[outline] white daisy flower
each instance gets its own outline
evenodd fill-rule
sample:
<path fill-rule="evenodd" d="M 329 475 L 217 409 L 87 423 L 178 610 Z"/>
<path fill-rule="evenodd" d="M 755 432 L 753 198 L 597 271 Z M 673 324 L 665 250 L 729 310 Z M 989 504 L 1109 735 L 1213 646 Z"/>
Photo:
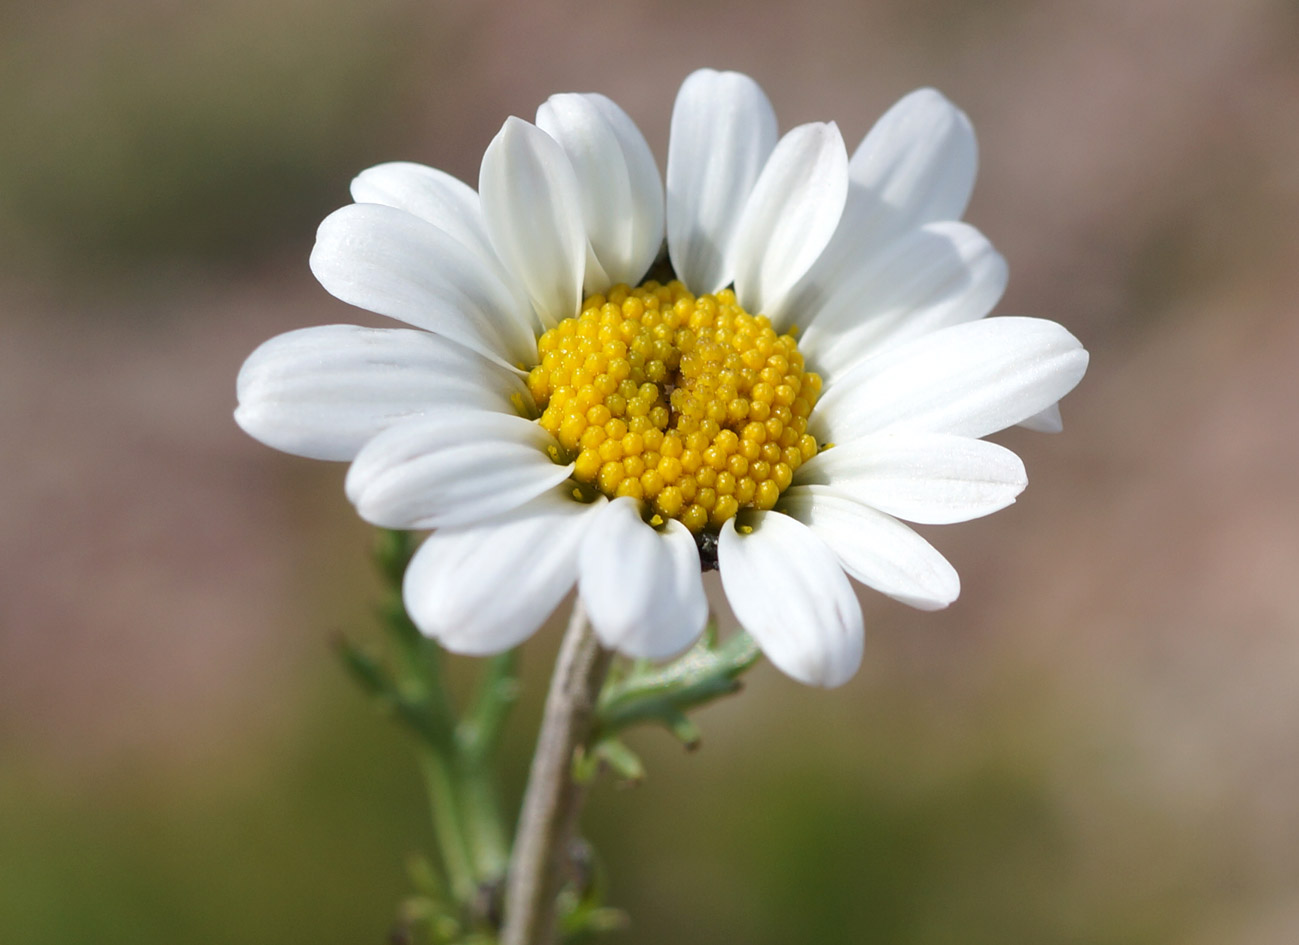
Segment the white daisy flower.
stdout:
<path fill-rule="evenodd" d="M 686 78 L 673 109 L 665 190 L 650 148 L 630 117 L 601 94 L 561 94 L 541 105 L 534 124 L 511 117 L 484 153 L 477 191 L 440 171 L 413 164 L 380 164 L 354 179 L 350 204 L 320 226 L 310 265 L 325 289 L 343 301 L 414 326 L 384 330 L 337 324 L 289 332 L 258 347 L 239 374 L 237 421 L 254 438 L 291 454 L 352 462 L 345 489 L 364 519 L 385 527 L 433 530 L 409 564 L 403 595 L 413 622 L 452 651 L 478 655 L 513 647 L 534 632 L 574 584 L 603 643 L 633 657 L 663 659 L 688 648 L 708 619 L 700 568 L 716 567 L 734 614 L 780 670 L 805 683 L 835 687 L 855 674 L 862 653 L 862 615 L 850 578 L 920 609 L 943 608 L 959 594 L 958 575 L 942 555 L 904 523 L 964 522 L 1007 506 L 1027 484 L 1023 464 L 1011 451 L 980 439 L 1011 425 L 1057 426 L 1056 402 L 1082 378 L 1088 355 L 1066 330 L 1049 320 L 987 316 L 1005 288 L 1006 264 L 982 235 L 960 220 L 973 184 L 977 152 L 968 119 L 935 90 L 913 92 L 888 111 L 849 158 L 836 124 L 811 122 L 779 136 L 773 109 L 756 82 L 741 74 L 701 70 Z M 665 238 L 672 274 L 645 282 Z"/>

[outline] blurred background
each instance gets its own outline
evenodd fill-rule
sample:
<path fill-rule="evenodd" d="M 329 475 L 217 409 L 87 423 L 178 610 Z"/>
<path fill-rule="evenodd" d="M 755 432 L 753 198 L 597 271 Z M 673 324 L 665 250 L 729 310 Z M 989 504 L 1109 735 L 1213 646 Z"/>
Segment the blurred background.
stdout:
<path fill-rule="evenodd" d="M 701 64 L 745 70 L 765 85 L 783 125 L 835 118 L 852 147 L 893 100 L 918 85 L 936 85 L 970 114 L 981 139 L 981 174 L 968 216 L 1007 256 L 1013 276 L 999 313 L 1047 316 L 1068 326 L 1093 351 L 1091 372 L 1064 405 L 1065 435 L 1005 434 L 1030 469 L 1031 486 L 1014 507 L 985 521 L 928 531 L 963 575 L 964 597 L 943 614 L 921 614 L 867 592 L 868 662 L 854 682 L 830 693 L 807 690 L 760 666 L 744 695 L 701 713 L 705 744 L 692 756 L 659 731 L 635 736 L 651 778 L 635 791 L 597 790 L 585 822 L 612 875 L 611 899 L 635 918 L 621 942 L 1140 945 L 1280 945 L 1299 941 L 1299 308 L 1299 7 L 1291 0 L 756 2 L 501 3 L 59 0 L 0 4 L 0 942 L 381 943 L 405 894 L 404 855 L 431 845 L 418 775 L 404 739 L 355 692 L 327 647 L 334 631 L 373 637 L 370 535 L 342 496 L 343 467 L 278 455 L 233 425 L 234 378 L 245 355 L 272 334 L 316 323 L 372 320 L 327 296 L 306 266 L 317 221 L 345 201 L 352 174 L 386 159 L 420 160 L 475 182 L 480 153 L 508 114 L 529 117 L 552 91 L 603 91 L 630 111 L 663 162 L 671 103 L 682 77 Z M 509 788 L 517 799 L 557 633 L 552 626 L 525 649 L 528 689 L 508 746 Z"/>

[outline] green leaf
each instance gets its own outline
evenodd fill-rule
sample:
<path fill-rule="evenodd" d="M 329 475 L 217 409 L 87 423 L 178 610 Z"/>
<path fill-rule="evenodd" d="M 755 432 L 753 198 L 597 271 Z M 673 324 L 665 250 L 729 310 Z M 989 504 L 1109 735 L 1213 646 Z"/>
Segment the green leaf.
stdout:
<path fill-rule="evenodd" d="M 596 759 L 608 766 L 620 780 L 632 784 L 637 784 L 644 780 L 646 773 L 644 766 L 639 757 L 621 741 L 616 738 L 607 738 L 596 744 L 590 754 Z"/>
<path fill-rule="evenodd" d="M 598 703 L 592 742 L 596 743 L 636 724 L 654 723 L 665 727 L 689 747 L 698 746 L 700 731 L 685 715 L 686 711 L 738 691 L 742 685 L 738 677 L 757 662 L 760 652 L 752 638 L 741 632 L 719 647 L 711 631 L 688 653 L 663 668 L 639 663 L 626 675 L 605 686 Z"/>

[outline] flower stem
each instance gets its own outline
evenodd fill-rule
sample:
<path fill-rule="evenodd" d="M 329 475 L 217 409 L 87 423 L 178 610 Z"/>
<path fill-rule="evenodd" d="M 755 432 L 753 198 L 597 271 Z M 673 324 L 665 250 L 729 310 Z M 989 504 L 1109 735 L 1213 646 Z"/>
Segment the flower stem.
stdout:
<path fill-rule="evenodd" d="M 468 902 L 474 895 L 477 885 L 468 844 L 463 832 L 455 795 L 455 781 L 446 759 L 437 750 L 425 747 L 421 751 L 419 757 L 426 784 L 435 833 L 443 866 L 457 901 Z"/>
<path fill-rule="evenodd" d="M 574 607 L 554 671 L 521 812 L 507 884 L 502 945 L 549 945 L 554 939 L 556 928 L 556 899 L 562 885 L 565 864 L 586 788 L 573 779 L 574 752 L 584 741 L 590 729 L 597 698 L 613 654 L 599 645 L 579 599 Z"/>
<path fill-rule="evenodd" d="M 495 656 L 488 663 L 472 706 L 457 728 L 456 737 L 460 775 L 460 794 L 465 822 L 465 829 L 480 882 L 499 883 L 505 878 L 509 854 L 509 832 L 502 814 L 495 767 L 496 757 L 508 715 L 518 697 L 517 651 L 509 651 Z"/>

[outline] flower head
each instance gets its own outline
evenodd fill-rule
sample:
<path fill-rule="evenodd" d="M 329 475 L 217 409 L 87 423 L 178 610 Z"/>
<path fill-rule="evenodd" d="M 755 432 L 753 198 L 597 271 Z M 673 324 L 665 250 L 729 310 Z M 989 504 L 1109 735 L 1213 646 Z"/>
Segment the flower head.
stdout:
<path fill-rule="evenodd" d="M 531 634 L 575 584 L 602 641 L 635 657 L 663 659 L 689 647 L 708 619 L 700 569 L 715 566 L 734 614 L 778 667 L 800 681 L 833 687 L 849 679 L 862 659 L 862 616 L 850 578 L 918 608 L 940 609 L 956 598 L 960 585 L 952 565 L 903 521 L 932 524 L 969 520 L 1009 505 L 1027 483 L 1020 459 L 982 437 L 1014 424 L 1058 428 L 1057 401 L 1081 380 L 1088 357 L 1075 338 L 1053 321 L 987 316 L 1005 288 L 1006 264 L 981 234 L 959 221 L 973 185 L 976 146 L 967 118 L 937 92 L 921 89 L 892 107 L 850 157 L 834 123 L 808 123 L 779 136 L 773 110 L 757 84 L 744 75 L 701 70 L 686 78 L 673 109 L 665 190 L 647 143 L 628 115 L 600 94 L 557 94 L 540 107 L 534 124 L 510 117 L 485 152 L 477 191 L 438 170 L 412 164 L 381 164 L 355 178 L 354 200 L 322 223 L 310 264 L 325 288 L 342 300 L 414 326 L 386 330 L 336 324 L 274 337 L 251 355 L 239 376 L 237 422 L 255 438 L 293 454 L 351 462 L 346 491 L 364 519 L 390 528 L 433 529 L 408 568 L 403 593 L 414 623 L 455 652 L 486 653 L 511 647 Z"/>

